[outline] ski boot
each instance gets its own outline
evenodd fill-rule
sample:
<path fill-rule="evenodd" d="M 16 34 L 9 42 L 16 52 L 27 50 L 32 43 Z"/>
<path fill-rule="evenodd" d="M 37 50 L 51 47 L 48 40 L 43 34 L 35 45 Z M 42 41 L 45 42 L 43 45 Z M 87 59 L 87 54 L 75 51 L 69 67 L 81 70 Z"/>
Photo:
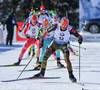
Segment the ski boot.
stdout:
<path fill-rule="evenodd" d="M 18 66 L 20 64 L 21 60 L 20 58 L 17 63 L 16 61 L 13 65 Z"/>
<path fill-rule="evenodd" d="M 31 53 L 31 52 L 29 50 L 28 55 L 29 57 Z"/>
<path fill-rule="evenodd" d="M 61 65 L 61 62 L 57 62 L 57 66 L 60 68 L 64 68 L 65 67 L 62 63 Z"/>
<path fill-rule="evenodd" d="M 30 77 L 30 79 L 35 78 L 43 78 L 45 73 L 45 69 L 41 69 L 40 73 L 36 74 L 32 77 Z"/>
<path fill-rule="evenodd" d="M 38 63 L 34 69 L 35 70 L 40 70 L 41 68 L 41 62 L 39 62 L 39 65 Z"/>
<path fill-rule="evenodd" d="M 76 82 L 77 82 L 77 80 L 74 76 L 72 72 L 69 73 L 69 78 L 73 83 Z"/>

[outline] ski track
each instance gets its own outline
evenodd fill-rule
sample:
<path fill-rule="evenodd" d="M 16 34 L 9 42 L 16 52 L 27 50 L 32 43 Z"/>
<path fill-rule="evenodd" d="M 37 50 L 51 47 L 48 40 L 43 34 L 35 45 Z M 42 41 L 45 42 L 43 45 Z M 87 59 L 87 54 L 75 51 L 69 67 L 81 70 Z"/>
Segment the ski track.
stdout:
<path fill-rule="evenodd" d="M 0 67 L 0 86 L 0 90 L 62 90 L 82 90 L 83 87 L 83 90 L 100 90 L 100 54 L 100 42 L 82 42 L 84 43 L 80 46 L 86 48 L 86 50 L 82 49 L 81 50 L 81 58 L 80 56 L 81 62 L 81 74 L 80 82 L 79 79 L 79 69 L 75 69 L 75 68 L 79 68 L 79 56 L 74 56 L 71 54 L 70 53 L 70 58 L 72 59 L 71 63 L 72 61 L 73 72 L 75 76 L 76 77 L 78 82 L 82 83 L 85 85 L 83 86 L 71 83 L 68 76 L 68 71 L 65 69 L 59 69 L 51 70 L 47 70 L 45 74 L 45 77 L 62 77 L 59 79 L 51 79 L 33 80 L 23 80 L 12 82 L 1 82 L 3 80 L 7 80 L 16 79 L 20 73 L 18 70 L 24 70 L 22 69 L 26 66 L 22 66 L 4 67 Z M 14 45 L 12 46 L 0 45 L 0 65 L 12 64 L 13 63 L 17 61 L 18 59 L 19 54 L 21 50 L 23 43 L 14 43 Z M 56 61 L 49 61 L 55 59 L 53 58 L 55 57 L 51 56 L 48 61 L 47 64 L 47 69 L 53 68 L 57 68 L 57 64 Z M 34 71 L 32 72 L 23 72 L 21 76 L 18 78 L 23 78 L 33 76 L 33 75 L 38 73 L 40 71 Z M 30 69 L 34 68 L 36 60 L 36 55 L 35 57 L 30 63 L 26 69 Z M 27 64 L 30 59 L 28 58 L 27 60 L 23 60 L 22 59 L 21 64 Z M 77 45 L 80 45 L 76 42 L 71 42 L 71 44 L 79 46 Z M 77 50 L 78 50 L 78 47 L 70 46 L 73 48 Z M 27 56 L 28 50 L 27 50 L 23 58 Z M 65 62 L 62 60 L 61 62 L 66 66 Z M 61 53 L 62 58 L 63 58 L 62 51 Z M 76 53 L 78 54 L 77 51 Z"/>

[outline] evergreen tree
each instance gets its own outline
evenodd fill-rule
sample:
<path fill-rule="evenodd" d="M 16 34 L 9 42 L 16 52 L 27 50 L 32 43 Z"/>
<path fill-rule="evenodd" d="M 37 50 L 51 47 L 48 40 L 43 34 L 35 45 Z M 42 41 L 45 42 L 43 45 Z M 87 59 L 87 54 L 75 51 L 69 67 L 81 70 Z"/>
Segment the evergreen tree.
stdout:
<path fill-rule="evenodd" d="M 70 21 L 70 23 L 73 27 L 74 25 L 74 28 L 78 28 L 79 26 L 78 27 L 79 19 L 79 12 L 76 12 L 77 9 L 79 9 L 79 0 L 23 0 L 23 3 L 22 0 L 11 0 L 11 2 L 7 2 L 7 0 L 6 1 L 4 0 L 6 2 L 0 3 L 0 12 L 3 14 L 0 14 L 0 20 L 1 20 L 0 22 L 3 22 L 5 18 L 11 10 L 15 10 L 16 14 L 16 20 L 19 21 L 25 21 L 26 19 L 29 15 L 31 9 L 37 9 L 38 7 L 38 11 L 41 5 L 47 6 L 46 7 L 47 9 L 52 10 L 56 10 L 60 18 L 64 17 L 62 16 L 67 16 L 66 13 L 67 10 L 68 17 Z"/>

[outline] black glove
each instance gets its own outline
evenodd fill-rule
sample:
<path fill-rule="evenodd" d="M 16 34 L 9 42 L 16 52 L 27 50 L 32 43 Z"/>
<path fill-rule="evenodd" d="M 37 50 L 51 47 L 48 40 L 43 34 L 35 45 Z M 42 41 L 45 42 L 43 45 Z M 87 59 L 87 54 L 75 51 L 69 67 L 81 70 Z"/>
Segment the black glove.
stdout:
<path fill-rule="evenodd" d="M 58 26 L 56 23 L 55 25 L 54 25 L 47 29 L 48 33 L 56 29 Z"/>
<path fill-rule="evenodd" d="M 44 44 L 43 45 L 44 40 L 41 40 L 40 44 L 39 45 L 40 48 L 42 48 Z"/>
<path fill-rule="evenodd" d="M 21 29 L 17 32 L 22 32 L 22 29 Z"/>
<path fill-rule="evenodd" d="M 25 34 L 26 38 L 30 38 L 31 37 L 27 34 Z"/>
<path fill-rule="evenodd" d="M 78 40 L 79 44 L 82 44 L 83 39 L 80 39 Z"/>
<path fill-rule="evenodd" d="M 34 53 L 31 55 L 34 56 L 36 54 Z"/>

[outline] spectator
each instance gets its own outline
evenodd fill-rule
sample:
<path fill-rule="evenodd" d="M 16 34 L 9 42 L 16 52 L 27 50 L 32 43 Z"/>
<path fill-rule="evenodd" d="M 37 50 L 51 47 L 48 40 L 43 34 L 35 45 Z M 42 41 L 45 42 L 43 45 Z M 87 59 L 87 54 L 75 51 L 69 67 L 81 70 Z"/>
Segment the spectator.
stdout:
<path fill-rule="evenodd" d="M 12 44 L 12 43 L 14 32 L 14 25 L 16 25 L 18 29 L 18 25 L 16 23 L 14 15 L 15 17 L 15 11 L 11 11 L 11 14 L 10 12 L 8 17 L 5 21 L 3 28 L 3 30 L 5 30 L 5 26 L 6 24 L 7 32 L 6 45 L 8 45 L 9 41 L 11 46 Z"/>

